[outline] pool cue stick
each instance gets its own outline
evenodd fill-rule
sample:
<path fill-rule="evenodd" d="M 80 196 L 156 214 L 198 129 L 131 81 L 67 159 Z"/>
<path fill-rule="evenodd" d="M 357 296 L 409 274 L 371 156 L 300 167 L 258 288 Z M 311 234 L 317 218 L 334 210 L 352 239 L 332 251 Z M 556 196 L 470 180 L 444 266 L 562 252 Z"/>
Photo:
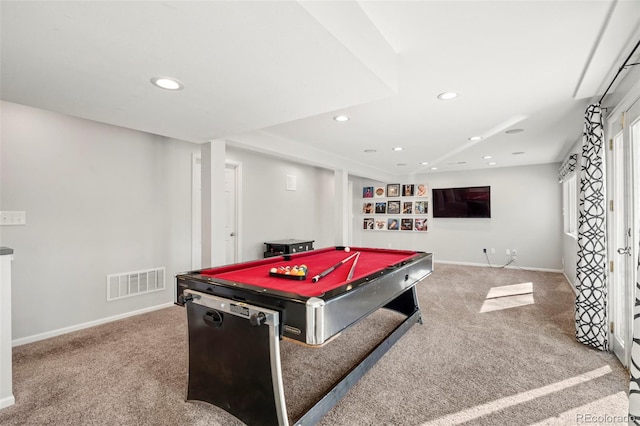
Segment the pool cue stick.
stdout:
<path fill-rule="evenodd" d="M 347 280 L 348 281 L 350 281 L 352 278 L 353 277 L 356 265 L 359 259 L 360 252 L 356 252 L 357 255 L 354 260 L 351 268 L 348 275 Z"/>
<path fill-rule="evenodd" d="M 350 256 L 332 266 L 326 270 L 317 275 L 312 278 L 312 282 L 314 283 L 318 281 L 345 263 L 358 254 L 358 251 Z"/>

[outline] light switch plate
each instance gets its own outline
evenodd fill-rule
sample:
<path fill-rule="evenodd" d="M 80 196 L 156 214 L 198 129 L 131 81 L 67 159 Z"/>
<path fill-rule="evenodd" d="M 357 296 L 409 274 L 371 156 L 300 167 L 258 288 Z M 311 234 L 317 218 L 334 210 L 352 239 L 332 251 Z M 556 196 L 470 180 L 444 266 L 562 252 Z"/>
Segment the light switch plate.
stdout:
<path fill-rule="evenodd" d="M 26 211 L 0 211 L 0 225 L 4 225 L 8 226 L 13 225 L 26 225 Z"/>

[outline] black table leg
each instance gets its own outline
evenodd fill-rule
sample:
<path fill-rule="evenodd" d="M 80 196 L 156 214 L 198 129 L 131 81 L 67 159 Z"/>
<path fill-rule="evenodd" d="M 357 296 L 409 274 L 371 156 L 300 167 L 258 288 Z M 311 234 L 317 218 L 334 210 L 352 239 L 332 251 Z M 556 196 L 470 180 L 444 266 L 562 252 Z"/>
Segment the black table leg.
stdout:
<path fill-rule="evenodd" d="M 288 425 L 283 392 L 279 351 L 278 316 L 276 312 L 193 291 L 187 290 L 194 297 L 187 305 L 189 336 L 189 374 L 187 399 L 208 402 L 223 409 L 249 425 Z"/>

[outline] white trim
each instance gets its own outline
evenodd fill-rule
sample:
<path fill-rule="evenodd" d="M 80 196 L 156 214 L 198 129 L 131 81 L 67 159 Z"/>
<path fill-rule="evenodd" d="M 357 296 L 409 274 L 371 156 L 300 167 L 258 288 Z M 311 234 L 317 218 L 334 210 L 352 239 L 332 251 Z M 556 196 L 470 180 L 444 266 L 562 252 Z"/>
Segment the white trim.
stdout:
<path fill-rule="evenodd" d="M 575 285 L 569 278 L 566 274 L 565 271 L 562 271 L 562 273 L 568 283 L 574 292 L 577 297 L 578 293 L 577 289 Z"/>
<path fill-rule="evenodd" d="M 491 268 L 498 269 L 518 269 L 530 271 L 550 272 L 557 273 L 562 273 L 564 274 L 563 270 L 557 269 L 541 268 L 533 267 L 513 266 L 509 266 L 503 267 L 499 265 L 495 265 L 491 266 L 485 263 L 460 262 L 456 261 L 451 261 L 441 260 L 435 261 L 434 259 L 434 263 L 450 264 L 454 265 L 469 266 L 474 266 Z"/>
<path fill-rule="evenodd" d="M 609 121 L 617 121 L 622 113 L 625 112 L 632 107 L 635 102 L 640 98 L 640 81 L 638 81 L 629 90 L 622 99 L 608 115 L 607 113 L 606 120 Z"/>
<path fill-rule="evenodd" d="M 0 399 L 0 410 L 13 405 L 15 404 L 15 398 L 12 394 L 11 396 Z"/>
<path fill-rule="evenodd" d="M 12 346 L 15 347 L 61 335 L 80 330 L 115 321 L 142 314 L 162 309 L 173 306 L 174 302 L 169 302 L 163 304 L 125 313 L 88 322 L 55 330 L 18 339 L 12 340 Z"/>

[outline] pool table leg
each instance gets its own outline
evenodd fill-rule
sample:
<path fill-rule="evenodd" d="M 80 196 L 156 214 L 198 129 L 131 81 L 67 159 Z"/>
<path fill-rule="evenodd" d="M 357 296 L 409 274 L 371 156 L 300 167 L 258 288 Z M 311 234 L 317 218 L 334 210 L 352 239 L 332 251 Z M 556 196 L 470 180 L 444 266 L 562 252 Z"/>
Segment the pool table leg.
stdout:
<path fill-rule="evenodd" d="M 209 403 L 223 409 L 249 425 L 288 425 L 288 420 L 285 405 L 280 362 L 279 337 L 279 312 L 258 307 L 186 289 L 189 347 L 189 363 L 187 401 L 195 400 Z"/>
<path fill-rule="evenodd" d="M 390 309 L 396 311 L 405 315 L 408 317 L 412 315 L 416 312 L 420 312 L 420 310 L 416 290 L 416 286 L 414 285 L 407 289 L 395 298 L 385 305 L 384 304 L 384 308 Z M 422 325 L 422 318 L 420 315 L 418 320 Z"/>
<path fill-rule="evenodd" d="M 332 409 L 337 403 L 377 362 L 416 322 L 420 321 L 421 315 L 419 310 L 411 314 L 382 340 L 341 378 L 335 383 L 327 393 L 306 410 L 304 414 L 292 424 L 295 426 L 303 426 L 314 425 L 319 422 L 322 417 Z"/>

